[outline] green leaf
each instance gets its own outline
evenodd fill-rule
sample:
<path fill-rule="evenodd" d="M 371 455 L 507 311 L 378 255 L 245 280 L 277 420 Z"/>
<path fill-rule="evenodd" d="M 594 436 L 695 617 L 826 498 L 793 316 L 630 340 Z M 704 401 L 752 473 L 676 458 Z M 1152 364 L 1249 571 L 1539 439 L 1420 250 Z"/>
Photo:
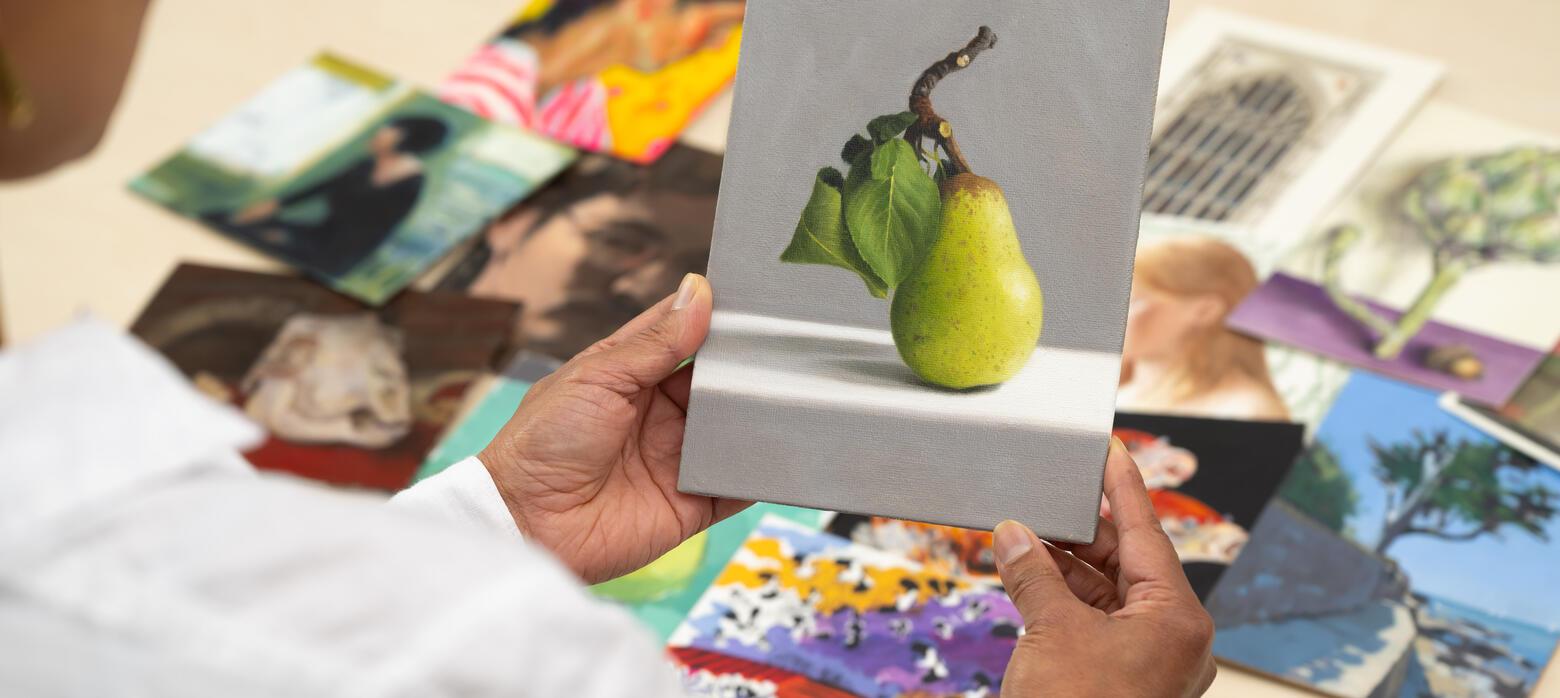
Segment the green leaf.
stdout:
<path fill-rule="evenodd" d="M 856 161 L 858 157 L 865 153 L 870 154 L 873 148 L 873 142 L 858 134 L 854 134 L 842 149 L 841 156 L 844 161 L 847 165 L 853 165 Z"/>
<path fill-rule="evenodd" d="M 844 205 L 846 226 L 860 256 L 888 287 L 893 288 L 909 274 L 935 239 L 940 216 L 940 201 L 937 185 L 920 166 L 910 145 L 902 140 L 890 140 L 875 150 L 870 157 L 860 157 L 852 166 L 844 188 Z"/>
<path fill-rule="evenodd" d="M 886 298 L 888 288 L 861 258 L 844 226 L 840 186 L 843 180 L 837 169 L 826 167 L 818 171 L 811 196 L 803 212 L 789 245 L 779 258 L 784 262 L 806 264 L 822 264 L 840 267 L 856 272 L 862 278 L 871 294 L 878 298 Z"/>
<path fill-rule="evenodd" d="M 918 117 L 912 112 L 907 111 L 902 113 L 882 115 L 871 120 L 866 128 L 875 143 L 880 145 L 894 138 L 904 132 Z"/>

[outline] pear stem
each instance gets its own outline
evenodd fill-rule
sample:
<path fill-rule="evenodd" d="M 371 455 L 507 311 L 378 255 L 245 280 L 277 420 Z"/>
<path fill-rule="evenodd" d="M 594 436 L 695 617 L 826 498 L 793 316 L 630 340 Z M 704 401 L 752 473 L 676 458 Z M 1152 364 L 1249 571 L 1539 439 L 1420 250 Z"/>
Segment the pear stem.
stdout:
<path fill-rule="evenodd" d="M 951 163 L 950 175 L 972 171 L 962 153 L 953 134 L 951 123 L 937 114 L 931 105 L 931 92 L 940 81 L 949 74 L 967 67 L 982 51 L 995 46 L 997 37 L 988 26 L 980 26 L 976 35 L 966 46 L 949 54 L 926 69 L 913 85 L 909 98 L 909 108 L 919 119 L 906 130 L 904 138 L 916 147 L 922 138 L 932 138 L 947 154 Z"/>

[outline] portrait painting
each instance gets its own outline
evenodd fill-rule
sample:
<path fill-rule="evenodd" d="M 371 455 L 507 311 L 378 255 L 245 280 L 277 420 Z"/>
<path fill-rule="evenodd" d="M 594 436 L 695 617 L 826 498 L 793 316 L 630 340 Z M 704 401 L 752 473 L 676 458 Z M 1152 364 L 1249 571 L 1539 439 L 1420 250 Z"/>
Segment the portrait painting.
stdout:
<path fill-rule="evenodd" d="M 706 268 L 722 165 L 721 156 L 678 144 L 652 165 L 638 165 L 599 155 L 587 155 L 551 184 L 489 226 L 475 244 L 438 284 L 439 288 L 461 290 L 476 296 L 516 301 L 523 305 L 523 319 L 519 325 L 528 351 L 565 360 L 609 334 L 674 291 L 686 273 L 702 273 Z"/>
<path fill-rule="evenodd" d="M 236 110 L 130 184 L 136 193 L 295 267 L 339 291 L 373 305 L 382 304 L 440 258 L 566 166 L 575 157 L 572 149 L 514 128 L 493 124 L 435 99 L 402 82 L 332 54 L 324 54 L 283 75 Z"/>

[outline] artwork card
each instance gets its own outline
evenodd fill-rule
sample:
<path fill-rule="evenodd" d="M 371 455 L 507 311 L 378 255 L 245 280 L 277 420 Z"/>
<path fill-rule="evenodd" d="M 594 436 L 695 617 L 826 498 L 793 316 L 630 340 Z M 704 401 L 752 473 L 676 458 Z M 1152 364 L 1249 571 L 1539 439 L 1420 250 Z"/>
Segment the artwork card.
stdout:
<path fill-rule="evenodd" d="M 1508 403 L 1497 409 L 1471 403 L 1454 393 L 1444 393 L 1440 399 L 1440 406 L 1532 458 L 1560 469 L 1560 344 L 1555 349 L 1516 392 Z"/>
<path fill-rule="evenodd" d="M 1496 407 L 1505 404 L 1560 337 L 1560 313 L 1531 313 L 1530 299 L 1560 297 L 1560 159 L 1560 138 L 1517 127 L 1450 106 L 1430 103 L 1413 119 L 1345 198 L 1279 265 L 1280 272 L 1229 317 L 1231 328 L 1429 387 L 1457 392 L 1469 400 Z"/>
<path fill-rule="evenodd" d="M 1161 524 L 1175 544 L 1185 570 L 1199 598 L 1205 598 L 1221 575 L 1239 554 L 1259 513 L 1277 490 L 1300 451 L 1304 430 L 1302 425 L 1280 422 L 1255 422 L 1117 413 L 1113 432 L 1128 447 L 1142 473 Z M 829 522 L 826 530 L 851 541 L 901 554 L 930 569 L 1000 585 L 989 532 L 840 513 Z"/>
<path fill-rule="evenodd" d="M 684 490 L 988 530 L 1005 517 L 1020 520 L 1050 539 L 1092 540 L 1117 379 L 1142 176 L 1166 9 L 1164 0 L 1082 4 L 872 0 L 847 4 L 771 3 L 750 6 L 710 261 L 716 308 L 694 375 L 679 487 Z"/>
<path fill-rule="evenodd" d="M 651 165 L 639 165 L 599 155 L 586 155 L 545 188 L 488 227 L 471 251 L 437 284 L 437 288 L 461 290 L 475 296 L 520 302 L 524 310 L 518 329 L 526 336 L 526 350 L 565 360 L 609 334 L 673 292 L 685 274 L 706 270 L 722 166 L 722 156 L 677 144 Z"/>
<path fill-rule="evenodd" d="M 494 124 L 435 99 L 402 82 L 331 54 L 321 54 L 304 66 L 288 72 L 179 151 L 130 183 L 136 193 L 298 268 L 339 291 L 378 306 L 450 250 L 561 170 L 575 157 L 572 149 L 514 128 Z"/>
<path fill-rule="evenodd" d="M 1143 195 L 1145 219 L 1168 219 L 1243 230 L 1264 243 L 1289 245 L 1321 215 L 1418 105 L 1440 77 L 1441 67 L 1430 60 L 1209 8 L 1199 8 L 1166 43 L 1158 107 Z"/>
<path fill-rule="evenodd" d="M 504 30 L 476 51 L 438 87 L 439 98 L 497 122 L 520 126 L 582 149 L 646 164 L 662 156 L 706 104 L 728 86 L 736 72 L 744 8 L 743 0 L 530 0 Z"/>
<path fill-rule="evenodd" d="M 264 443 L 244 455 L 259 469 L 283 471 L 333 484 L 394 491 L 405 486 L 460 407 L 467 389 L 484 374 L 497 368 L 513 345 L 512 328 L 518 308 L 508 302 L 474 299 L 451 293 L 408 293 L 375 310 L 302 278 L 185 264 L 175 269 L 132 326 L 132 333 L 163 354 L 208 395 L 238 407 L 269 432 Z"/>
<path fill-rule="evenodd" d="M 909 560 L 770 516 L 761 522 L 670 638 L 671 656 L 680 660 L 698 650 L 774 667 L 858 696 L 889 697 L 917 691 L 932 695 L 998 694 L 1004 670 L 1024 624 L 1017 610 L 1002 590 L 971 586 L 966 580 L 930 571 Z"/>
<path fill-rule="evenodd" d="M 1218 658 L 1338 696 L 1528 695 L 1560 639 L 1560 605 L 1551 589 L 1560 569 L 1560 472 L 1543 466 L 1437 408 L 1433 391 L 1359 371 L 1344 388 L 1313 442 L 1252 529 L 1249 542 L 1205 603 L 1218 628 L 1213 649 Z"/>
<path fill-rule="evenodd" d="M 1291 347 L 1266 343 L 1227 327 L 1227 319 L 1251 293 L 1255 292 L 1292 245 L 1292 240 L 1279 244 L 1258 237 L 1254 230 L 1145 217 L 1139 238 L 1125 332 L 1121 378 L 1116 401 L 1117 410 L 1238 420 L 1291 420 L 1311 425 L 1319 423 L 1333 397 L 1349 375 L 1348 366 Z"/>

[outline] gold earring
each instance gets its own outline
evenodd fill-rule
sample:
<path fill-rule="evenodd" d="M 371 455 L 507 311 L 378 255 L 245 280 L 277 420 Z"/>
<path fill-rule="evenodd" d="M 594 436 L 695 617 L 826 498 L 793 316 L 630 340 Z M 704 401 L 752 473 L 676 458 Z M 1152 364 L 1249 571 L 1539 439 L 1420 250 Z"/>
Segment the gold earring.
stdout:
<path fill-rule="evenodd" d="M 0 45 L 0 124 L 12 130 L 22 130 L 31 124 L 34 116 L 33 105 L 13 67 L 4 47 Z"/>

